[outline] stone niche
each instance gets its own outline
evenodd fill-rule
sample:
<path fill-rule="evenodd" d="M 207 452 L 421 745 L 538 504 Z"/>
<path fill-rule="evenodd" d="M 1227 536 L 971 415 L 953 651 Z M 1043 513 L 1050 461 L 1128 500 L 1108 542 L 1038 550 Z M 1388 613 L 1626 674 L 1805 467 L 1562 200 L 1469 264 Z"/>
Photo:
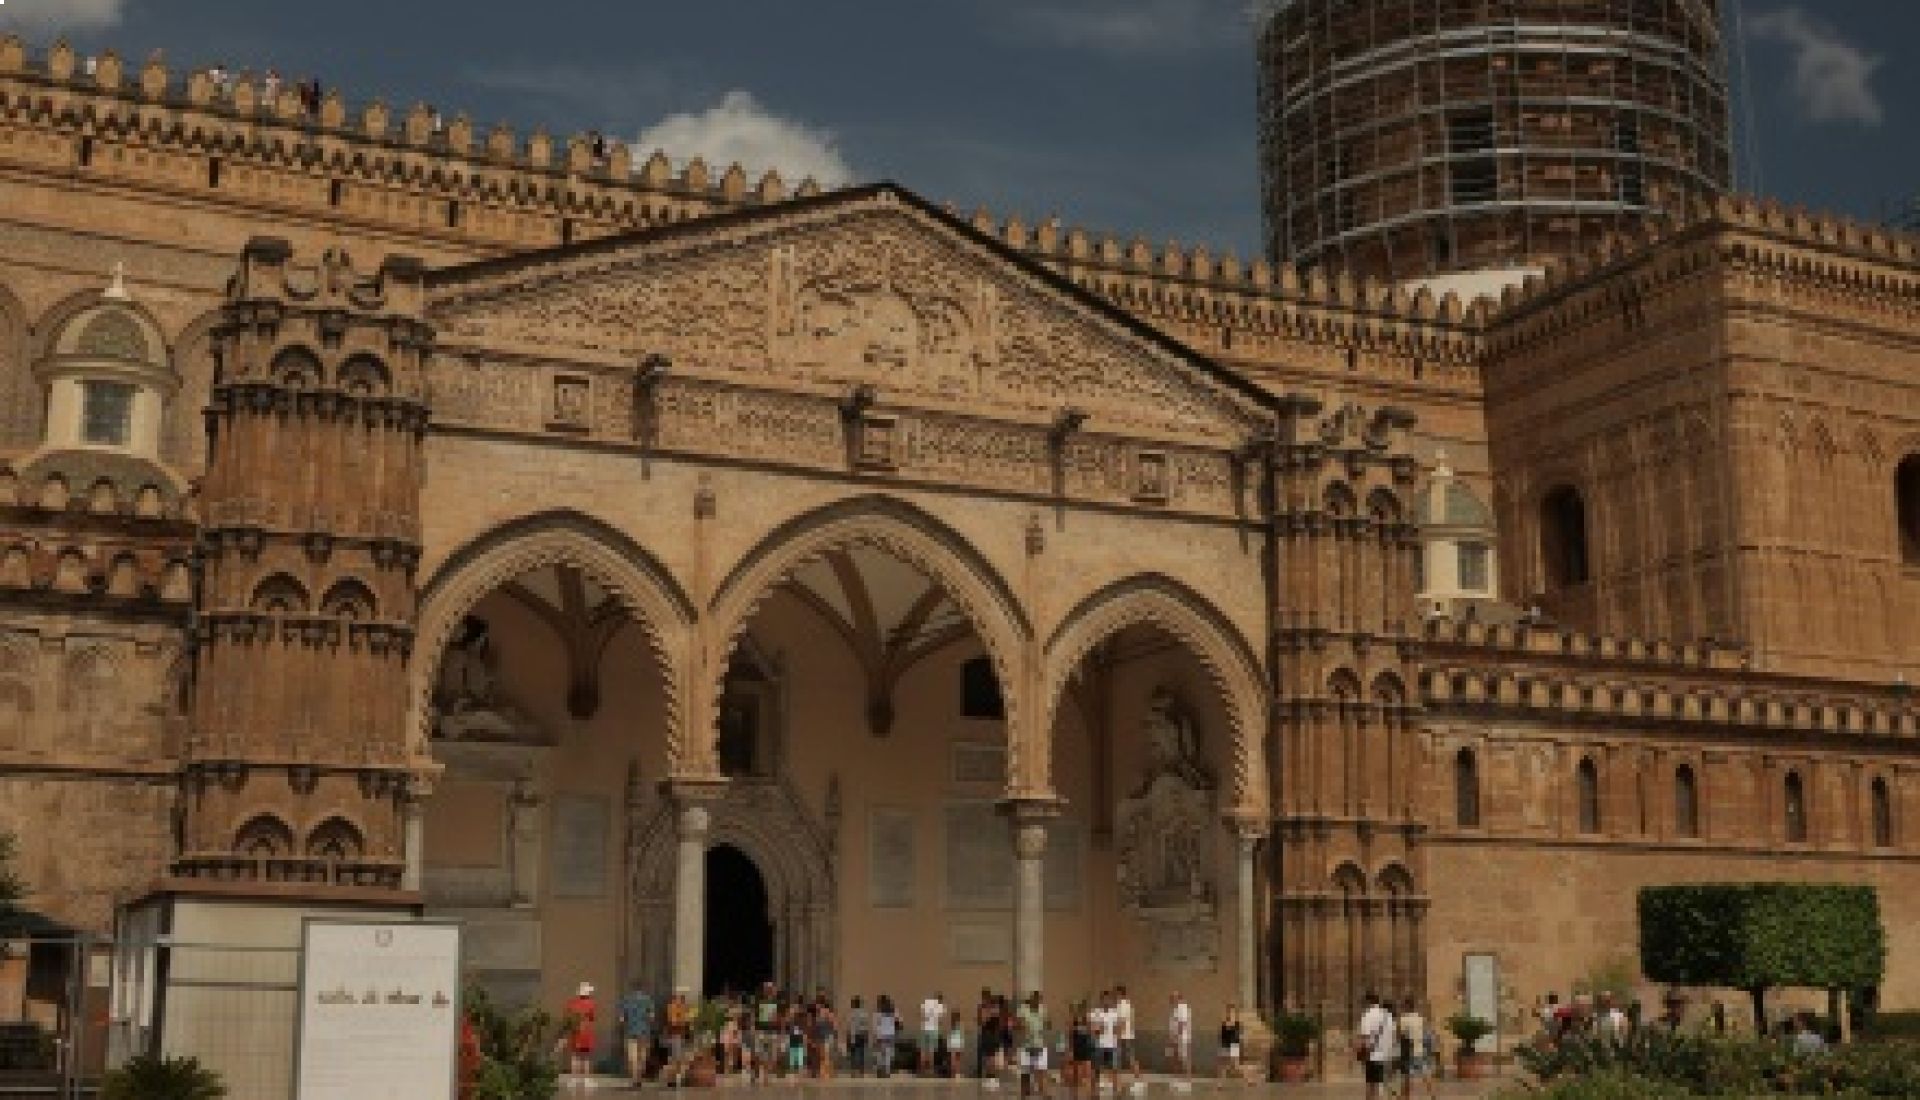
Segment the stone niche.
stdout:
<path fill-rule="evenodd" d="M 1214 970 L 1221 959 L 1220 904 L 1217 874 L 1217 783 L 1202 762 L 1197 724 L 1189 708 L 1169 689 L 1156 690 L 1141 721 L 1147 756 L 1142 782 L 1116 807 L 1115 830 L 1120 906 L 1141 930 L 1148 966 L 1169 970 Z"/>

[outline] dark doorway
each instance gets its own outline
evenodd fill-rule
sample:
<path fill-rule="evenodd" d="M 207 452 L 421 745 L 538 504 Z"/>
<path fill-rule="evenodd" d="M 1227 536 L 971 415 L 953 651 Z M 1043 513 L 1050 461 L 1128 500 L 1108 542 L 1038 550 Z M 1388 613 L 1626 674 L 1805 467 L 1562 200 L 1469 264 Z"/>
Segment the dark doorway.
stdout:
<path fill-rule="evenodd" d="M 706 856 L 706 922 L 704 950 L 705 995 L 754 990 L 773 978 L 773 929 L 768 917 L 769 904 L 766 885 L 757 867 L 743 852 L 729 845 L 712 848 Z"/>

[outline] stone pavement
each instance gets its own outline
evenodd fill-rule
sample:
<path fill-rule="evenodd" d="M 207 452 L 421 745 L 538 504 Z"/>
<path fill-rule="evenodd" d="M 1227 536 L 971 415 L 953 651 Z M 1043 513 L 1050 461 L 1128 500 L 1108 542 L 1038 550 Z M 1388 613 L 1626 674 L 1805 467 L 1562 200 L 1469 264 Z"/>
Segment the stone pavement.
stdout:
<path fill-rule="evenodd" d="M 731 1081 L 723 1083 L 720 1090 L 738 1095 L 757 1093 L 796 1100 L 895 1100 L 1018 1100 L 1018 1087 L 987 1089 L 973 1079 L 956 1081 L 897 1077 L 889 1079 L 837 1079 L 832 1082 L 779 1083 L 753 1088 Z M 1164 1081 L 1152 1081 L 1143 1100 L 1364 1100 L 1363 1084 L 1354 1081 L 1292 1085 L 1270 1084 L 1246 1086 L 1197 1080 L 1191 1092 L 1177 1092 Z M 658 1099 L 676 1094 L 678 1090 L 651 1085 L 643 1090 L 623 1089 L 608 1081 L 600 1087 L 584 1088 L 562 1086 L 559 1097 L 589 1097 L 600 1100 L 647 1095 Z M 1435 1095 L 1443 1100 L 1479 1100 L 1499 1088 L 1503 1081 L 1476 1082 L 1436 1081 Z M 1067 1100 L 1069 1094 L 1058 1086 L 1049 1093 L 1054 1100 Z M 1416 1100 L 1424 1100 L 1425 1090 L 1415 1092 Z M 1102 1100 L 1111 1100 L 1111 1092 L 1102 1094 Z"/>

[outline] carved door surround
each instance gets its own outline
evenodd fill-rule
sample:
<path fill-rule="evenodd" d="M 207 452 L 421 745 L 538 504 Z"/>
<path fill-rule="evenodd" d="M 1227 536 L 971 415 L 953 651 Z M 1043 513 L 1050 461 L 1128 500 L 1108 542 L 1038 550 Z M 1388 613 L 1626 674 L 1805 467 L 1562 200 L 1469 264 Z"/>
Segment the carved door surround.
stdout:
<path fill-rule="evenodd" d="M 810 811 L 786 779 L 740 779 L 732 781 L 708 808 L 711 818 L 708 848 L 733 847 L 752 860 L 766 884 L 774 944 L 774 980 L 784 989 L 833 988 L 837 969 L 837 844 L 827 824 Z M 673 804 L 650 785 L 635 784 L 628 801 L 626 866 L 629 895 L 621 965 L 626 978 L 654 990 L 671 990 L 674 935 L 676 844 Z"/>

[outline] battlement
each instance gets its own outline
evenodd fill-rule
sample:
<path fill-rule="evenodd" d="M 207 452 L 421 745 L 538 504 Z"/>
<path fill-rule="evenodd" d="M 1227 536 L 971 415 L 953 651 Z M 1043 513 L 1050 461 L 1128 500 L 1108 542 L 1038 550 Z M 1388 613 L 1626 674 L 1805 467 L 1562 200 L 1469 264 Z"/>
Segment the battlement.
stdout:
<path fill-rule="evenodd" d="M 1426 623 L 1426 667 L 1422 674 L 1422 696 L 1428 706 L 1442 709 L 1483 707 L 1540 712 L 1561 720 L 1583 718 L 1611 722 L 1623 720 L 1714 724 L 1831 736 L 1920 737 L 1920 715 L 1911 707 L 1905 685 L 1874 686 L 1755 672 L 1748 650 L 1705 642 L 1677 644 L 1661 640 L 1589 635 L 1549 627 L 1493 625 L 1442 617 Z"/>
<path fill-rule="evenodd" d="M 0 37 L 0 120 L 39 134 L 0 145 L 6 156 L 85 168 L 100 160 L 99 142 L 125 144 L 145 153 L 123 172 L 161 176 L 152 183 L 221 187 L 217 170 L 183 171 L 178 153 L 301 176 L 314 186 L 255 188 L 278 203 L 334 210 L 347 217 L 429 224 L 439 233 L 508 246 L 541 246 L 820 192 L 811 178 L 793 186 L 774 169 L 751 181 L 742 165 L 716 167 L 696 158 L 677 170 L 660 150 L 638 164 L 629 146 L 614 140 L 598 158 L 588 134 L 559 140 L 541 129 L 522 137 L 504 123 L 482 132 L 464 113 L 442 118 L 423 103 L 398 112 L 376 98 L 352 110 L 337 89 L 328 91 L 312 111 L 289 81 L 269 94 L 263 82 L 239 80 L 224 88 L 204 69 L 182 74 L 171 70 L 157 53 L 135 69 L 109 50 L 95 59 L 88 74 L 72 47 L 59 41 L 37 59 L 17 36 Z M 373 190 L 431 196 L 452 203 L 468 201 L 496 212 L 465 217 L 459 205 L 444 207 L 438 219 L 365 195 L 347 195 L 339 183 Z M 224 190 L 247 187 L 236 171 Z"/>

